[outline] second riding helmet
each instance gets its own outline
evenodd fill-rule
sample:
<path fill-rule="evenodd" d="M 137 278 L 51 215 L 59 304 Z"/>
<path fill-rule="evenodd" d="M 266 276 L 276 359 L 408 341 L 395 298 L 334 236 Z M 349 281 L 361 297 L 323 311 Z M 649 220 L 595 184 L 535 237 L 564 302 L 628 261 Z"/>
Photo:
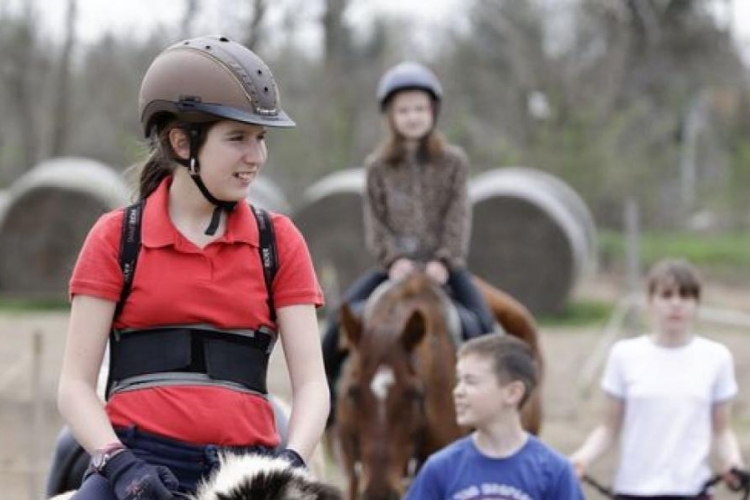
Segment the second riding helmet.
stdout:
<path fill-rule="evenodd" d="M 385 110 L 392 96 L 397 92 L 405 90 L 422 90 L 427 92 L 438 105 L 442 98 L 442 87 L 436 75 L 427 67 L 419 63 L 409 61 L 400 63 L 387 70 L 380 79 L 377 89 L 377 98 L 381 111 Z"/>
<path fill-rule="evenodd" d="M 183 41 L 169 47 L 159 54 L 148 69 L 143 79 L 139 96 L 139 115 L 145 137 L 149 136 L 154 126 L 158 128 L 170 119 L 175 118 L 188 123 L 195 123 L 225 119 L 272 127 L 292 127 L 296 125 L 281 108 L 278 86 L 270 70 L 263 60 L 246 47 L 225 37 L 205 36 Z"/>

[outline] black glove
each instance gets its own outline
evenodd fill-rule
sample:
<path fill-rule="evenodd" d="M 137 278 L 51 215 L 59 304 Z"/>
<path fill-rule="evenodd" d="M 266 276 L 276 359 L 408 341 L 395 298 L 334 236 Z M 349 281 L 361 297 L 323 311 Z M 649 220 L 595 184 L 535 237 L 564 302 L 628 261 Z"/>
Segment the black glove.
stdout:
<path fill-rule="evenodd" d="M 277 458 L 281 458 L 285 460 L 293 467 L 306 468 L 306 464 L 302 457 L 294 450 L 290 448 L 285 448 L 276 455 Z"/>
<path fill-rule="evenodd" d="M 172 500 L 172 490 L 177 490 L 179 483 L 176 477 L 166 466 L 153 466 L 138 458 L 129 450 L 124 450 L 116 455 L 106 464 L 101 472 L 109 481 L 118 500 Z"/>

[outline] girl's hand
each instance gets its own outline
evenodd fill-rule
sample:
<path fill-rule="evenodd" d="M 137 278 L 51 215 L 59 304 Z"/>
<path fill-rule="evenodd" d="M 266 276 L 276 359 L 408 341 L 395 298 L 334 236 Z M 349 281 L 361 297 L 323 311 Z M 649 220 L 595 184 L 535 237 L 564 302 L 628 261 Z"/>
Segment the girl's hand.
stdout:
<path fill-rule="evenodd" d="M 416 269 L 415 263 L 411 260 L 403 257 L 398 259 L 390 266 L 388 274 L 390 280 L 398 280 L 406 276 Z"/>
<path fill-rule="evenodd" d="M 732 467 L 722 474 L 722 479 L 732 491 L 740 491 L 745 489 L 750 481 L 750 473 L 746 470 L 736 467 Z"/>
<path fill-rule="evenodd" d="M 431 278 L 441 285 L 446 283 L 449 275 L 447 267 L 443 263 L 439 261 L 434 260 L 427 263 L 425 271 Z"/>
<path fill-rule="evenodd" d="M 580 481 L 586 473 L 586 465 L 584 461 L 575 454 L 568 457 L 572 465 L 575 475 Z"/>

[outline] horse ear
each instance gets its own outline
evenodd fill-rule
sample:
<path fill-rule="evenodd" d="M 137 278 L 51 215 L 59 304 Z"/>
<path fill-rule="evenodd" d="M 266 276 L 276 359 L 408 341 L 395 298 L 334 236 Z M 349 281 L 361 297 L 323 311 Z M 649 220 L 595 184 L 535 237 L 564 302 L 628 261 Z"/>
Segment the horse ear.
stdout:
<path fill-rule="evenodd" d="M 401 342 L 405 349 L 410 352 L 422 341 L 426 333 L 426 325 L 425 318 L 422 312 L 416 309 L 411 315 L 407 321 L 401 336 Z"/>
<path fill-rule="evenodd" d="M 340 309 L 340 325 L 344 334 L 339 340 L 351 347 L 356 346 L 360 341 L 362 329 L 362 324 L 358 317 L 353 312 L 347 303 L 343 303 Z"/>

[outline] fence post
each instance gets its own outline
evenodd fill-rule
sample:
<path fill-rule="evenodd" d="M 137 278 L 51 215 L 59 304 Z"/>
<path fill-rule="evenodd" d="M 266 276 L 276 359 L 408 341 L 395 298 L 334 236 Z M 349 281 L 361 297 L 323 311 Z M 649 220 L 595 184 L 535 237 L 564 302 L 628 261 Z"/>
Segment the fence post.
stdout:
<path fill-rule="evenodd" d="M 29 489 L 29 497 L 33 500 L 43 500 L 40 474 L 43 453 L 42 449 L 44 437 L 44 397 L 42 383 L 43 333 L 38 330 L 34 330 L 32 338 L 31 384 L 32 426 L 30 434 L 30 444 L 28 453 Z"/>

